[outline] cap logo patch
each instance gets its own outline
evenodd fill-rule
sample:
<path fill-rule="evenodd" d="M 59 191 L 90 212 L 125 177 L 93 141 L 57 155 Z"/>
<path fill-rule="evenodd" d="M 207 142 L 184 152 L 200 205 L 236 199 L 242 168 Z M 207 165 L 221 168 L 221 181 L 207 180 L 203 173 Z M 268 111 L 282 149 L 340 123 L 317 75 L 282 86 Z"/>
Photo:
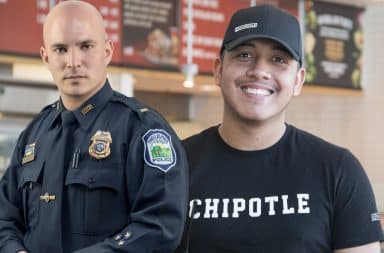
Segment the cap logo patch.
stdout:
<path fill-rule="evenodd" d="M 253 28 L 257 28 L 258 24 L 259 23 L 247 23 L 249 24 L 245 24 L 240 26 L 235 27 L 235 32 L 236 32 L 246 29 Z"/>
<path fill-rule="evenodd" d="M 145 147 L 144 152 L 144 160 L 147 165 L 151 167 L 157 168 L 164 172 L 166 172 L 176 164 L 176 155 L 174 148 L 172 144 L 171 137 L 169 133 L 162 129 L 151 129 L 146 132 L 142 138 Z"/>

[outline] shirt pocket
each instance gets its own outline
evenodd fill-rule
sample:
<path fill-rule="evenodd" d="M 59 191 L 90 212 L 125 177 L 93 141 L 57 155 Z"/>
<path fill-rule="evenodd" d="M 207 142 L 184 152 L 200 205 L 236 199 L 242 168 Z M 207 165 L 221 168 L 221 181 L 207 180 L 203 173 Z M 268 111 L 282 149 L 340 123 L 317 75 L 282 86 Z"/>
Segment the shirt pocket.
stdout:
<path fill-rule="evenodd" d="M 22 191 L 23 210 L 24 220 L 28 230 L 34 228 L 38 222 L 39 218 L 40 198 L 42 190 L 42 178 L 41 176 L 44 164 L 44 161 L 33 161 L 28 163 L 21 166 L 19 170 L 22 170 L 21 175 L 18 186 L 19 191 Z"/>
<path fill-rule="evenodd" d="M 72 194 L 76 200 L 84 203 L 72 203 L 74 209 L 78 214 L 82 214 L 82 221 L 83 225 L 82 232 L 88 234 L 96 235 L 114 232 L 121 228 L 127 218 L 127 214 L 126 203 L 124 199 L 125 194 L 124 177 L 118 163 L 109 163 L 97 168 L 87 168 L 69 169 L 65 183 L 68 188 L 70 203 Z M 74 196 L 79 193 L 84 196 L 80 198 Z M 79 206 L 83 208 L 82 212 L 78 211 Z"/>

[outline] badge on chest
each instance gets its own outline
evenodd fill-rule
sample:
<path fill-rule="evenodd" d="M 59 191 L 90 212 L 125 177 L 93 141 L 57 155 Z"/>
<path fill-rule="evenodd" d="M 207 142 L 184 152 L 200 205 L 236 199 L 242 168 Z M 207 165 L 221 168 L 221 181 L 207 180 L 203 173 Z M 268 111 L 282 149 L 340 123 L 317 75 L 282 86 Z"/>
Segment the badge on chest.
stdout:
<path fill-rule="evenodd" d="M 91 140 L 92 141 L 89 147 L 89 154 L 96 159 L 101 159 L 105 158 L 109 156 L 111 152 L 110 144 L 112 143 L 112 138 L 110 133 L 111 132 L 98 130 L 92 137 Z"/>

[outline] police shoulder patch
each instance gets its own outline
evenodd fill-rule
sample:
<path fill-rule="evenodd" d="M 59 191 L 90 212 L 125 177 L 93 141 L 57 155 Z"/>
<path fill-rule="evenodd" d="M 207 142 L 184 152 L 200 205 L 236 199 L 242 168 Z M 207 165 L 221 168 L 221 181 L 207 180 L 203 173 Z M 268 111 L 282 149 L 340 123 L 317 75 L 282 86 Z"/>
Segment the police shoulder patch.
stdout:
<path fill-rule="evenodd" d="M 162 129 L 150 129 L 143 135 L 142 139 L 144 143 L 144 160 L 147 165 L 151 167 L 157 168 L 164 172 L 166 172 L 173 167 L 176 163 L 176 154 L 172 143 L 171 136 L 169 133 Z"/>

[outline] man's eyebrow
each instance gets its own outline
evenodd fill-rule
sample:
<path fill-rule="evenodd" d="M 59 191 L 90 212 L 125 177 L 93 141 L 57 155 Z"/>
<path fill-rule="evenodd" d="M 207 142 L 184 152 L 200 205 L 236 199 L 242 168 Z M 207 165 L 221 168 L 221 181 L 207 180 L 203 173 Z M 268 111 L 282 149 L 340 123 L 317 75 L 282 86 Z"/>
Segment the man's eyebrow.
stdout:
<path fill-rule="evenodd" d="M 290 55 L 291 55 L 290 51 L 285 47 L 282 45 L 278 44 L 274 44 L 272 47 L 273 50 L 276 50 L 284 52 Z"/>
<path fill-rule="evenodd" d="M 50 48 L 60 48 L 67 47 L 67 45 L 62 43 L 56 43 L 52 45 L 51 44 Z"/>
<path fill-rule="evenodd" d="M 86 39 L 88 40 L 79 41 L 81 42 L 76 43 L 77 45 L 90 44 L 95 44 L 96 42 L 97 41 L 90 39 Z"/>

